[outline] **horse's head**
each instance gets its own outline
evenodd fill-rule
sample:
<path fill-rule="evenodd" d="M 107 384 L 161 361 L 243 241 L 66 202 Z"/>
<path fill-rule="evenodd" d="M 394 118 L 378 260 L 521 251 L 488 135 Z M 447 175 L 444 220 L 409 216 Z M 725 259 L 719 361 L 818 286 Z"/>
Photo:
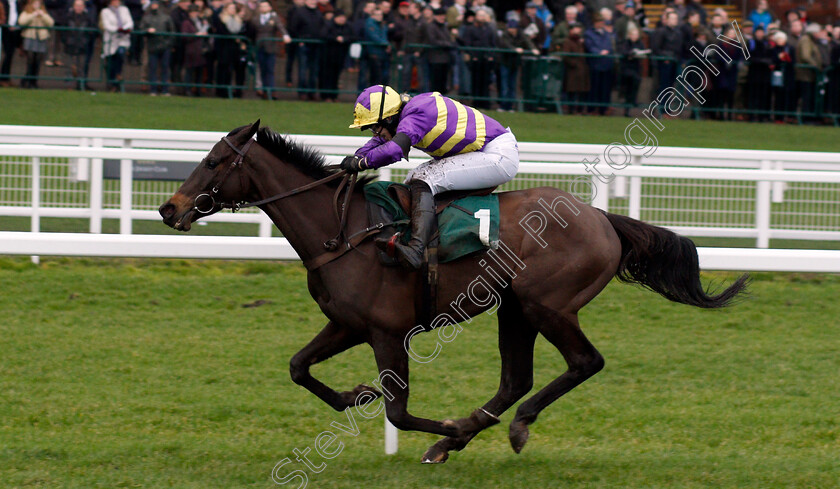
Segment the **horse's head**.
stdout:
<path fill-rule="evenodd" d="M 193 222 L 204 216 L 212 214 L 222 209 L 223 205 L 244 201 L 249 191 L 249 179 L 244 176 L 242 164 L 253 137 L 259 128 L 260 120 L 254 123 L 235 130 L 216 144 L 171 198 L 159 208 L 164 223 L 177 230 L 189 231 Z"/>

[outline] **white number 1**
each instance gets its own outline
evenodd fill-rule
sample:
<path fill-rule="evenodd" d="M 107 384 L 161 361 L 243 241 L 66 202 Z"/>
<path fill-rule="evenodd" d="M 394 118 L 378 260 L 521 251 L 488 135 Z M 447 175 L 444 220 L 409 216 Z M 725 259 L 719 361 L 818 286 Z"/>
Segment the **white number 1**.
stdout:
<path fill-rule="evenodd" d="M 479 209 L 474 215 L 475 218 L 479 219 L 479 237 L 482 244 L 489 247 L 490 245 L 489 241 L 490 223 L 490 209 Z"/>

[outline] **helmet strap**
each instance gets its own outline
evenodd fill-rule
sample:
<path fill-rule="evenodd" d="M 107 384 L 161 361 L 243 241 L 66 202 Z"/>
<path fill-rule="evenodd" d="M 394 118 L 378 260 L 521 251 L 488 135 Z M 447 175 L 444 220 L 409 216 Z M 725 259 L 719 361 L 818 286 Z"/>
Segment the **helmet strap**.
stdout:
<path fill-rule="evenodd" d="M 382 123 L 384 110 L 384 105 L 386 97 L 387 87 L 384 85 L 382 85 L 382 93 L 379 112 L 378 121 L 377 123 L 380 124 Z"/>

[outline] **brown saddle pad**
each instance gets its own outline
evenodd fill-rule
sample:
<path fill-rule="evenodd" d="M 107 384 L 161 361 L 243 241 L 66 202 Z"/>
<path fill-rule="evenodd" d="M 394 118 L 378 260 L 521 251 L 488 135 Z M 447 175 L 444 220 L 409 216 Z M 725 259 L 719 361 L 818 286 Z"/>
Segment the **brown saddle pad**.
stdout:
<path fill-rule="evenodd" d="M 495 186 L 494 187 L 469 190 L 457 190 L 444 192 L 436 195 L 435 198 L 436 214 L 438 214 L 453 202 L 459 199 L 471 196 L 485 196 L 490 194 L 499 187 Z M 407 215 L 411 216 L 411 195 L 410 188 L 404 185 L 395 184 L 389 186 L 387 191 L 392 198 L 397 202 Z"/>

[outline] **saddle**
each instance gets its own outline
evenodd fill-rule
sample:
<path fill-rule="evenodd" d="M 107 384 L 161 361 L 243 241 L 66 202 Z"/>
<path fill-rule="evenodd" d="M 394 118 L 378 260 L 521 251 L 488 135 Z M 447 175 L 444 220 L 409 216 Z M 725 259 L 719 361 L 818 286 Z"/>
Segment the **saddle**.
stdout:
<path fill-rule="evenodd" d="M 485 196 L 494 192 L 499 187 L 495 186 L 493 187 L 470 190 L 455 190 L 445 192 L 435 195 L 435 213 L 440 214 L 445 208 L 449 206 L 455 201 L 462 198 L 473 196 Z M 387 190 L 389 194 L 400 206 L 407 215 L 411 215 L 411 195 L 410 188 L 406 186 L 396 185 L 391 185 Z"/>

